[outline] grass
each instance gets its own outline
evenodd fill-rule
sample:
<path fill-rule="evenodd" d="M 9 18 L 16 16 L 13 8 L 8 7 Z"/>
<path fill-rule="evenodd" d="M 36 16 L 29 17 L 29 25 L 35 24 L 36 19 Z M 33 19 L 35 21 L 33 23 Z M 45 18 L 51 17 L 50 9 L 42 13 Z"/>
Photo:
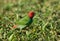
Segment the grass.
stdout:
<path fill-rule="evenodd" d="M 0 41 L 60 41 L 60 0 L 8 0 L 10 1 L 6 0 L 1 0 L 0 3 L 1 3 L 0 6 Z M 27 28 L 29 29 L 26 29 L 26 28 L 22 30 L 13 28 L 13 26 L 19 24 L 17 22 L 24 18 L 28 13 L 28 12 L 32 10 L 37 14 L 35 14 L 33 23 Z"/>

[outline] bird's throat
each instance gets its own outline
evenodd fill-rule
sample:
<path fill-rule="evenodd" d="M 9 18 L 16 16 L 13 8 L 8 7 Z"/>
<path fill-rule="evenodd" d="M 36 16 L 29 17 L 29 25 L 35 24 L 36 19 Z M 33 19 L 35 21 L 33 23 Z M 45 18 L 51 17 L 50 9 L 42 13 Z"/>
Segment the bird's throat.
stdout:
<path fill-rule="evenodd" d="M 33 18 L 30 18 L 26 25 L 29 26 L 31 26 L 29 25 L 33 22 Z"/>

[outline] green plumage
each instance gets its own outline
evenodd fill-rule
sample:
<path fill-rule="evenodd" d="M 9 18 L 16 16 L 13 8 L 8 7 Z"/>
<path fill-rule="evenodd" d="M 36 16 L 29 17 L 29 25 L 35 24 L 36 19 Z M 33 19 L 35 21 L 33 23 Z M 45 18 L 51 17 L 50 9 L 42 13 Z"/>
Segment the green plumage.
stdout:
<path fill-rule="evenodd" d="M 29 21 L 29 17 L 28 16 L 21 18 L 21 19 L 16 21 L 17 24 L 20 25 L 24 25 L 28 22 L 26 21 Z"/>
<path fill-rule="evenodd" d="M 30 26 L 30 25 L 33 21 L 33 19 L 28 17 L 29 16 L 27 16 L 23 18 L 19 20 L 18 19 L 16 23 L 20 26 L 17 27 L 21 29 L 29 26 Z"/>

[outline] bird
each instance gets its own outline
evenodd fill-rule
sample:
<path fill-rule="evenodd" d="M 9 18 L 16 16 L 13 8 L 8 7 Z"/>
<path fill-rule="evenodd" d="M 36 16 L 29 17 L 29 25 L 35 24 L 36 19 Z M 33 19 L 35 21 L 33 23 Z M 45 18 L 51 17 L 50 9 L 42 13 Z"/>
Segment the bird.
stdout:
<path fill-rule="evenodd" d="M 34 15 L 35 16 L 35 12 L 34 11 L 30 11 L 27 16 L 22 19 L 18 21 L 16 21 L 18 25 L 14 25 L 13 28 L 18 28 L 18 29 L 20 28 L 20 32 L 23 29 L 30 26 L 32 24 Z M 11 34 L 10 37 L 7 39 L 10 41 L 14 40 L 15 41 L 16 40 L 17 41 L 17 39 L 14 38 L 14 34 Z M 15 40 L 14 39 L 15 39 Z"/>
<path fill-rule="evenodd" d="M 21 19 L 17 21 L 16 20 L 16 24 L 18 24 L 17 28 L 23 29 L 24 28 L 28 27 L 32 24 L 33 20 L 34 15 L 35 17 L 35 12 L 33 11 L 31 11 L 27 14 L 29 15 L 27 15 Z"/>

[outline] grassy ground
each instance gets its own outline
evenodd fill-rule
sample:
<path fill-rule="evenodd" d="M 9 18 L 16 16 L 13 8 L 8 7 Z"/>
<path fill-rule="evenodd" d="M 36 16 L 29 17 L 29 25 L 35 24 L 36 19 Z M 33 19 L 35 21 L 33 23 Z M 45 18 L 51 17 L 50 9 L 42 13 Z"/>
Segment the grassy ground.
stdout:
<path fill-rule="evenodd" d="M 13 41 L 60 41 L 60 0 L 0 0 L 0 41 L 10 41 L 10 40 Z M 33 25 L 29 25 L 31 26 L 27 29 L 21 30 L 20 32 L 20 29 L 16 29 L 12 27 L 15 25 L 15 27 L 18 23 L 17 24 L 18 21 L 17 20 L 23 19 L 28 13 L 30 11 L 32 10 L 36 13 L 34 19 L 36 21 L 31 24 Z M 13 38 L 9 40 L 9 38 L 11 36 L 13 35 L 14 36 L 10 38 Z"/>

